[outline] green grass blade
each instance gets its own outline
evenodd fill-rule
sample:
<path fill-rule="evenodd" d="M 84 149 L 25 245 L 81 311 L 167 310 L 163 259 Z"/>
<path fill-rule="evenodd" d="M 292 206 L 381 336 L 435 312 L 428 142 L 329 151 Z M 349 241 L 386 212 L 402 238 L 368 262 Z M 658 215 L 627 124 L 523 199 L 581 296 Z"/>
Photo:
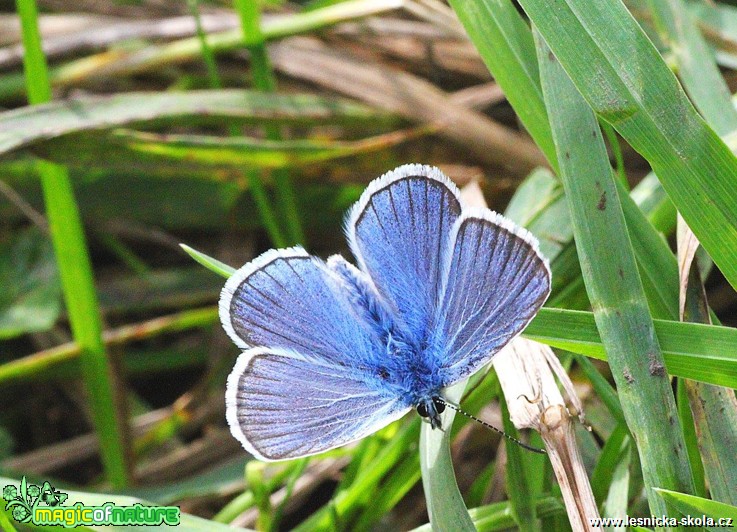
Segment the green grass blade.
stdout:
<path fill-rule="evenodd" d="M 411 443 L 417 441 L 420 430 L 420 420 L 418 416 L 413 421 L 403 426 L 392 438 L 384 444 L 380 453 L 365 467 L 358 474 L 351 485 L 334 496 L 331 502 L 315 512 L 294 530 L 301 532 L 310 532 L 314 530 L 330 530 L 333 518 L 336 514 L 341 517 L 350 512 L 357 503 L 365 498 L 367 493 L 377 489 L 379 484 L 386 474 L 394 468 L 398 462 L 405 458 L 407 452 L 417 452 L 411 449 Z"/>
<path fill-rule="evenodd" d="M 585 0 L 565 0 L 552 6 L 547 0 L 521 0 L 520 3 L 539 30 L 580 92 L 599 116 L 613 125 L 629 144 L 647 159 L 676 206 L 732 286 L 737 287 L 737 159 L 698 114 L 653 45 L 620 1 L 602 3 Z"/>
<path fill-rule="evenodd" d="M 227 279 L 228 278 L 235 273 L 235 269 L 215 259 L 204 254 L 185 244 L 180 244 L 180 247 L 191 257 L 198 263 L 213 272 Z"/>
<path fill-rule="evenodd" d="M 730 505 L 686 494 L 663 489 L 656 489 L 659 495 L 670 505 L 676 508 L 685 516 L 696 516 L 700 517 L 704 515 L 717 519 L 724 519 L 731 520 L 732 528 L 737 521 L 737 507 Z M 715 523 L 713 527 L 719 526 Z"/>
<path fill-rule="evenodd" d="M 92 272 L 81 220 L 68 173 L 65 168 L 43 161 L 40 165 L 41 182 L 51 236 L 61 277 L 61 282 L 74 339 L 82 349 L 81 357 L 83 378 L 91 400 L 92 415 L 100 442 L 100 450 L 106 473 L 114 486 L 123 487 L 130 481 L 130 456 L 126 441 L 125 397 L 118 393 L 113 372 L 102 337 L 102 326 Z M 30 104 L 43 103 L 51 99 L 51 93 L 46 62 L 42 52 L 35 0 L 18 0 L 17 5 L 22 27 L 22 34 L 25 53 L 24 62 Z"/>
<path fill-rule="evenodd" d="M 735 433 L 737 425 L 737 404 L 733 390 L 697 382 L 688 381 L 687 388 L 699 440 L 699 447 L 705 475 L 709 482 L 711 497 L 716 500 L 737 505 L 737 460 L 735 452 Z"/>
<path fill-rule="evenodd" d="M 453 408 L 446 408 L 441 417 L 443 430 L 433 430 L 428 423 L 422 423 L 420 438 L 420 461 L 423 485 L 428 512 L 434 530 L 445 530 L 474 531 L 475 529 L 457 485 L 451 459 L 450 448 L 450 428 L 456 413 Z M 458 405 L 467 381 L 463 381 L 445 390 L 445 397 L 450 401 Z"/>
<path fill-rule="evenodd" d="M 693 103 L 702 115 L 718 134 L 723 136 L 737 129 L 737 112 L 731 102 L 731 94 L 716 64 L 713 53 L 702 36 L 691 13 L 689 13 L 683 0 L 647 0 L 653 17 L 653 23 L 663 41 L 669 48 L 669 52 L 676 61 L 677 73 Z"/>
<path fill-rule="evenodd" d="M 510 504 L 511 511 L 519 530 L 525 532 L 533 532 L 541 530 L 537 516 L 534 495 L 532 491 L 530 473 L 524 454 L 529 452 L 512 440 L 505 438 L 504 444 L 506 449 L 507 455 L 506 473 L 505 477 L 507 494 Z M 500 400 L 504 432 L 514 438 L 519 438 L 519 434 L 509 417 L 509 412 L 505 401 L 502 396 Z"/>
<path fill-rule="evenodd" d="M 604 403 L 612 416 L 619 424 L 624 425 L 626 424 L 620 403 L 615 389 L 609 383 L 606 378 L 602 376 L 593 364 L 586 357 L 576 356 L 576 361 L 579 366 L 590 382 L 600 400 Z"/>
<path fill-rule="evenodd" d="M 73 337 L 82 349 L 81 356 L 82 373 L 90 398 L 94 421 L 100 442 L 100 450 L 107 475 L 114 487 L 123 487 L 128 484 L 130 475 L 128 454 L 126 442 L 126 420 L 124 402 L 117 398 L 115 379 L 102 337 L 102 329 L 92 271 L 81 221 L 77 207 L 68 173 L 65 168 L 51 163 L 43 162 L 41 178 L 47 216 L 58 265 Z"/>
<path fill-rule="evenodd" d="M 152 45 L 123 55 L 122 49 L 113 59 L 105 52 L 97 56 L 83 58 L 73 61 L 51 71 L 51 81 L 53 86 L 73 86 L 88 78 L 98 76 L 127 76 L 155 70 L 167 65 L 184 63 L 201 55 L 201 44 L 199 38 L 194 37 L 159 45 Z M 297 34 L 313 31 L 342 22 L 379 14 L 402 7 L 402 0 L 353 0 L 308 12 L 279 16 L 264 22 L 262 29 L 264 37 L 268 40 L 274 40 Z M 243 47 L 243 31 L 238 29 L 208 35 L 208 43 L 214 52 L 224 52 Z M 24 89 L 23 78 L 14 73 L 0 75 L 0 101 L 23 94 Z"/>
<path fill-rule="evenodd" d="M 389 515 L 392 510 L 407 494 L 417 483 L 421 478 L 419 467 L 419 459 L 408 457 L 396 466 L 389 477 L 382 484 L 382 488 L 376 493 L 371 494 L 366 507 L 352 529 L 358 531 L 369 531 L 374 529 L 383 516 Z"/>
<path fill-rule="evenodd" d="M 700 452 L 699 461 L 701 478 L 696 478 L 703 483 L 703 474 L 708 480 L 711 496 L 714 500 L 737 505 L 737 455 L 734 451 L 737 440 L 737 401 L 733 390 L 688 380 L 681 380 L 679 384 L 679 391 L 683 388 L 686 392 L 680 394 L 686 399 L 685 403 L 690 405 L 690 411 L 686 414 L 694 424 Z M 687 285 L 681 289 L 685 291 L 685 301 L 682 320 L 700 323 L 711 323 L 706 296 L 695 257 L 688 272 L 683 272 L 683 277 L 687 279 Z M 688 253 L 684 245 L 688 237 L 686 232 L 679 226 L 679 254 Z M 688 258 L 681 255 L 681 262 Z"/>
<path fill-rule="evenodd" d="M 597 500 L 604 500 L 610 488 L 617 464 L 622 461 L 624 453 L 627 452 L 630 446 L 630 440 L 629 431 L 624 423 L 616 425 L 614 429 L 608 436 L 599 454 L 598 460 L 591 476 L 592 489 Z"/>
<path fill-rule="evenodd" d="M 737 402 L 732 391 L 698 382 L 681 380 L 678 386 L 681 415 L 691 427 L 689 451 L 694 468 L 696 485 L 703 493 L 704 475 L 708 478 L 712 499 L 733 504 L 737 504 L 737 456 L 733 451 L 737 436 Z M 649 4 L 655 26 L 661 38 L 669 47 L 677 63 L 679 77 L 694 103 L 708 122 L 723 136 L 737 129 L 737 113 L 731 101 L 731 94 L 716 64 L 714 57 L 682 0 L 672 0 L 657 2 L 650 0 Z M 689 271 L 683 274 L 688 283 L 680 289 L 685 291 L 685 304 L 683 320 L 702 323 L 711 323 L 708 306 L 698 269 L 694 261 Z M 679 229 L 679 249 L 687 236 Z"/>
<path fill-rule="evenodd" d="M 479 0 L 474 2 L 458 2 L 453 4 L 470 36 L 496 80 L 503 88 L 518 115 L 545 152 L 554 167 L 558 164 L 553 145 L 546 147 L 547 139 L 552 139 L 539 81 L 537 59 L 529 48 L 532 39 L 531 32 L 509 0 Z M 667 245 L 646 220 L 639 209 L 626 195 L 623 187 L 622 200 L 626 222 L 631 232 L 635 252 L 650 306 L 655 316 L 677 318 L 676 298 L 677 288 L 677 274 L 675 261 Z M 563 233 L 570 230 L 567 213 L 545 213 L 543 215 L 555 220 L 553 227 L 544 223 L 532 228 L 535 234 L 542 235 L 541 249 L 552 257 L 572 237 Z M 554 277 L 554 291 L 553 304 L 572 304 L 571 298 L 580 294 L 582 285 L 571 285 L 580 276 L 574 267 L 561 268 L 553 261 Z M 545 236 L 549 232 L 556 235 L 552 243 Z M 664 215 L 675 219 L 674 213 L 666 209 Z M 564 286 L 567 293 L 557 293 Z"/>
<path fill-rule="evenodd" d="M 654 319 L 655 330 L 665 358 L 666 368 L 672 375 L 737 389 L 737 329 L 725 327 L 662 320 Z M 592 312 L 588 312 L 543 308 L 528 326 L 523 335 L 528 338 L 556 347 L 603 360 L 607 359 Z"/>
<path fill-rule="evenodd" d="M 30 0 L 17 0 L 16 5 L 21 24 L 21 34 L 24 51 L 23 57 L 25 82 L 29 103 L 33 105 L 47 102 L 52 99 L 51 87 L 46 60 L 42 49 L 40 33 L 38 27 L 38 14 L 36 3 Z"/>
<path fill-rule="evenodd" d="M 629 496 L 629 482 L 630 476 L 629 472 L 630 460 L 631 446 L 627 445 L 622 455 L 622 459 L 613 467 L 613 472 L 606 499 L 604 503 L 603 517 L 623 518 L 627 515 Z"/>
<path fill-rule="evenodd" d="M 200 90 L 184 92 L 135 92 L 105 96 L 82 96 L 72 101 L 50 102 L 0 113 L 0 154 L 67 134 L 147 123 L 192 123 L 277 124 L 309 125 L 328 122 L 358 123 L 387 122 L 388 115 L 377 112 L 366 106 L 343 99 L 317 96 L 309 94 L 266 94 L 248 90 L 227 89 L 223 90 Z"/>
<path fill-rule="evenodd" d="M 507 0 L 470 1 L 462 0 L 451 0 L 450 3 L 497 83 L 504 89 L 505 95 L 527 130 L 550 162 L 553 167 L 557 169 L 557 159 L 539 81 L 539 76 L 534 43 L 529 28 L 512 2 Z"/>
<path fill-rule="evenodd" d="M 630 240 L 617 188 L 597 119 L 541 38 L 538 42 L 538 58 L 545 101 L 547 106 L 569 207 L 583 276 L 617 387 L 625 419 L 637 443 L 651 511 L 657 515 L 665 515 L 669 510 L 650 488 L 657 487 L 673 488 L 678 491 L 692 491 L 693 485 L 676 407 Z"/>
<path fill-rule="evenodd" d="M 706 493 L 705 473 L 701 455 L 695 423 L 691 410 L 686 385 L 687 379 L 676 379 L 676 397 L 679 415 L 683 429 L 686 446 L 686 451 L 688 455 L 694 480 L 694 495 L 705 497 Z"/>
<path fill-rule="evenodd" d="M 206 33 L 203 28 L 199 6 L 199 0 L 186 0 L 189 10 L 195 21 L 196 33 L 197 38 L 200 44 L 201 54 L 207 70 L 209 84 L 211 88 L 216 89 L 222 88 L 222 83 L 218 71 L 214 53 L 208 42 Z"/>
<path fill-rule="evenodd" d="M 256 0 L 235 0 L 235 6 L 240 16 L 244 39 L 244 44 L 250 53 L 250 65 L 253 84 L 258 90 L 268 93 L 276 92 L 276 78 L 273 72 L 266 49 L 266 40 L 261 28 L 260 9 Z M 288 172 L 284 169 L 278 169 L 273 172 L 278 202 L 278 209 L 283 216 L 290 244 L 304 243 L 304 235 L 299 218 L 295 192 Z M 266 127 L 266 139 L 273 141 L 281 141 L 282 135 L 278 128 L 272 127 Z"/>
<path fill-rule="evenodd" d="M 517 525 L 512 515 L 509 500 L 468 510 L 473 522 L 479 532 L 484 532 L 501 531 L 515 529 Z M 565 515 L 565 510 L 559 499 L 552 497 L 543 497 L 534 501 L 536 513 L 539 517 L 544 518 Z M 431 524 L 426 524 L 411 531 L 414 532 L 429 532 L 436 529 L 432 528 Z"/>
<path fill-rule="evenodd" d="M 284 140 L 278 141 L 249 137 L 220 137 L 199 135 L 157 134 L 139 132 L 128 130 L 116 130 L 108 134 L 90 133 L 74 134 L 51 140 L 34 148 L 34 152 L 50 160 L 68 165 L 73 168 L 99 168 L 108 170 L 125 171 L 133 165 L 139 170 L 150 169 L 152 173 L 161 167 L 175 172 L 178 167 L 182 173 L 193 168 L 203 172 L 221 170 L 236 173 L 251 169 L 263 170 L 301 167 L 317 163 L 384 150 L 392 146 L 418 137 L 429 130 L 417 129 L 398 131 L 352 141 L 326 140 Z"/>
<path fill-rule="evenodd" d="M 11 515 L 9 511 L 2 509 L 4 510 L 0 510 L 0 528 L 7 532 L 17 532 L 17 530 L 13 524 L 14 519 L 11 519 L 10 515 Z"/>

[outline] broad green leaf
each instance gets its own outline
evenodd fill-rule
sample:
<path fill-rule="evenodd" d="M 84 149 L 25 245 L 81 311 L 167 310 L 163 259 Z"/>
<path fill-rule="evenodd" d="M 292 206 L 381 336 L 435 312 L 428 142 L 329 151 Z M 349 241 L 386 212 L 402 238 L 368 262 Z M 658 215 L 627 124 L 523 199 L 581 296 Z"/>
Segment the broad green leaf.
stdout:
<path fill-rule="evenodd" d="M 521 121 L 554 168 L 557 168 L 557 159 L 540 86 L 534 43 L 529 28 L 512 2 L 507 0 L 470 1 L 463 0 L 451 0 L 450 3 L 495 79 L 505 91 L 505 95 L 516 111 Z"/>
<path fill-rule="evenodd" d="M 545 0 L 520 0 L 521 4 L 585 99 L 598 115 L 614 126 L 627 142 L 647 159 L 674 203 L 732 286 L 737 287 L 737 159 L 717 135 L 698 114 L 656 49 L 621 2 L 591 2 L 587 0 L 566 0 L 553 4 Z"/>
<path fill-rule="evenodd" d="M 658 515 L 669 510 L 650 488 L 664 486 L 682 491 L 693 490 L 693 483 L 673 394 L 632 246 L 620 196 L 632 201 L 614 177 L 601 133 L 595 116 L 543 40 L 536 35 L 541 81 L 567 199 L 583 276 L 617 389 L 624 416 L 637 444 L 651 512 Z M 666 419 L 674 421 L 668 425 L 662 422 Z"/>
<path fill-rule="evenodd" d="M 701 381 L 737 389 L 737 329 L 726 327 L 654 319 L 655 330 L 664 356 L 667 371 L 672 375 Z M 526 337 L 556 347 L 595 358 L 606 360 L 606 355 L 592 313 L 588 312 L 543 308 L 522 334 Z"/>
<path fill-rule="evenodd" d="M 29 332 L 37 332 L 49 329 L 53 326 L 60 312 L 61 304 L 61 289 L 53 251 L 51 244 L 36 228 L 30 228 L 20 233 L 9 241 L 0 245 L 0 284 L 3 288 L 0 292 L 0 339 L 13 337 Z"/>
<path fill-rule="evenodd" d="M 706 120 L 720 136 L 724 136 L 737 129 L 737 112 L 731 103 L 731 94 L 716 64 L 712 50 L 708 47 L 695 22 L 695 18 L 689 13 L 683 0 L 647 0 L 653 19 L 654 25 L 676 63 L 678 76 L 694 104 Z"/>

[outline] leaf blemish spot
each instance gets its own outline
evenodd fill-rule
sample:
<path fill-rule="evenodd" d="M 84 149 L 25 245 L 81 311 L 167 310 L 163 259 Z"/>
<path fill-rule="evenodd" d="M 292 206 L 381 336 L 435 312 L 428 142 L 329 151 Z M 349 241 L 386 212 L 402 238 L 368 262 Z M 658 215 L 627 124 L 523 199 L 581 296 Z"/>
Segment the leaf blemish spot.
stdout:
<path fill-rule="evenodd" d="M 603 211 L 606 209 L 606 204 L 607 200 L 606 195 L 606 191 L 603 191 L 601 195 L 597 204 L 597 209 Z"/>
<path fill-rule="evenodd" d="M 630 384 L 634 383 L 635 379 L 634 378 L 627 367 L 625 367 L 623 371 L 623 375 L 625 380 L 628 384 Z"/>
<path fill-rule="evenodd" d="M 653 353 L 648 354 L 649 364 L 649 372 L 651 376 L 655 376 L 660 377 L 665 376 L 665 368 L 663 364 L 656 357 Z"/>

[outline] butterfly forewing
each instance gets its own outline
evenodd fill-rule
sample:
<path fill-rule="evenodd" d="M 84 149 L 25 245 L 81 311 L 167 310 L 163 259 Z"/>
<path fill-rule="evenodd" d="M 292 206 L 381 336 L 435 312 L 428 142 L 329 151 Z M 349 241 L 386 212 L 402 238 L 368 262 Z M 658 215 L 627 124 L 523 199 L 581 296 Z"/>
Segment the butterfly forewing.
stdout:
<path fill-rule="evenodd" d="M 220 302 L 220 317 L 225 329 L 237 345 L 244 349 L 260 346 L 297 352 L 304 357 L 327 361 L 337 364 L 367 364 L 377 356 L 379 345 L 369 326 L 361 321 L 360 316 L 347 298 L 339 280 L 320 259 L 309 255 L 301 248 L 268 251 L 238 271 L 227 282 L 222 292 Z"/>
<path fill-rule="evenodd" d="M 361 268 L 370 276 L 378 291 L 388 302 L 416 340 L 423 340 L 435 311 L 442 273 L 442 260 L 453 224 L 460 214 L 461 206 L 457 188 L 436 168 L 420 165 L 406 165 L 388 173 L 371 183 L 349 215 L 347 225 L 349 244 Z"/>
<path fill-rule="evenodd" d="M 445 265 L 446 272 L 441 301 L 433 328 L 430 354 L 436 358 L 433 364 L 438 369 L 444 387 L 474 373 L 490 360 L 492 356 L 523 330 L 548 297 L 550 290 L 550 273 L 547 263 L 539 252 L 536 239 L 528 232 L 501 216 L 486 209 L 466 209 L 455 225 L 450 244 L 451 250 Z"/>

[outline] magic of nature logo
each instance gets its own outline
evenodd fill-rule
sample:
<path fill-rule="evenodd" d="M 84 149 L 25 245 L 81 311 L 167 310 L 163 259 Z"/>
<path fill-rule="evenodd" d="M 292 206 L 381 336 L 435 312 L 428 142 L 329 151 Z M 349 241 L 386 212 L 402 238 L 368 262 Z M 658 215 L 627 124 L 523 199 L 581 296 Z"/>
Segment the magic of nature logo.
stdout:
<path fill-rule="evenodd" d="M 68 494 L 54 488 L 47 480 L 40 485 L 28 483 L 24 476 L 18 486 L 13 484 L 5 485 L 2 491 L 6 509 L 18 523 L 31 523 L 38 526 L 45 525 L 59 525 L 69 528 L 78 526 L 103 525 L 178 525 L 180 521 L 180 508 L 175 506 L 150 506 L 139 503 L 123 506 L 110 502 L 106 502 L 99 506 L 89 506 L 79 502 L 66 506 Z"/>

